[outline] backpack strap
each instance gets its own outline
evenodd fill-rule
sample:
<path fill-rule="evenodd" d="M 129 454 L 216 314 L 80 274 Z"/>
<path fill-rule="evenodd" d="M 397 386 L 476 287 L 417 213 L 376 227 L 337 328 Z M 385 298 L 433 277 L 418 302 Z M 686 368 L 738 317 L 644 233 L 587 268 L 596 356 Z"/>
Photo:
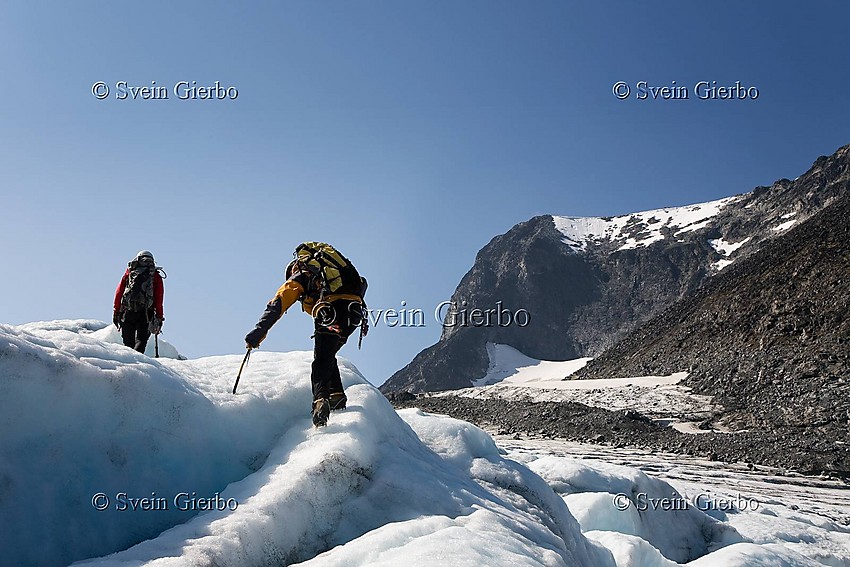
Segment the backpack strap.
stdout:
<path fill-rule="evenodd" d="M 369 330 L 368 315 L 368 309 L 365 300 L 361 300 L 361 317 L 360 330 L 358 342 L 358 350 L 361 350 L 363 338 L 367 336 Z"/>

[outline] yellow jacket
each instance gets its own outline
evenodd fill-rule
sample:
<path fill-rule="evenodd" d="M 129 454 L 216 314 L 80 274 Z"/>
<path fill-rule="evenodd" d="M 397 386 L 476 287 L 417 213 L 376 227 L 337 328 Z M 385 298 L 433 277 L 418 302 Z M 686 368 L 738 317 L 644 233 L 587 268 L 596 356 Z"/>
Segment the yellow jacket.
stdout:
<path fill-rule="evenodd" d="M 315 318 L 315 314 L 316 298 L 305 293 L 305 289 L 299 282 L 294 279 L 288 279 L 279 289 L 269 304 L 277 304 L 279 299 L 279 311 L 278 318 L 284 314 L 296 301 L 302 300 L 302 310 Z M 322 301 L 329 303 L 341 299 L 362 302 L 362 298 L 353 294 L 328 294 Z"/>
<path fill-rule="evenodd" d="M 302 301 L 302 310 L 315 318 L 318 314 L 317 304 L 318 292 L 307 293 L 304 286 L 299 280 L 303 281 L 309 285 L 311 281 L 300 274 L 293 274 L 278 290 L 275 295 L 268 303 L 265 310 L 255 328 L 246 335 L 246 344 L 252 348 L 257 348 L 265 338 L 271 328 L 296 301 Z M 322 299 L 322 303 L 327 304 L 339 300 L 347 300 L 363 304 L 363 300 L 360 296 L 352 294 L 328 294 Z"/>

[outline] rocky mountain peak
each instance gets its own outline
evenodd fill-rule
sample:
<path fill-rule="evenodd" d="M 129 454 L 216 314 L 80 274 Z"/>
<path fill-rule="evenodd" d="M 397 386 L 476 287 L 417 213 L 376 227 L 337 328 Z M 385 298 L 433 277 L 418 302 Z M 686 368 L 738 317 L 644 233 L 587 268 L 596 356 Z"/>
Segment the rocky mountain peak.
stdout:
<path fill-rule="evenodd" d="M 486 343 L 506 344 L 531 357 L 544 360 L 562 360 L 598 356 L 643 323 L 694 292 L 708 280 L 740 260 L 760 251 L 764 245 L 809 219 L 848 191 L 850 184 L 850 145 L 827 157 L 818 158 L 808 172 L 794 180 L 783 179 L 743 194 L 695 205 L 665 208 L 614 217 L 589 218 L 541 215 L 517 225 L 482 248 L 469 272 L 463 277 L 452 297 L 456 317 L 450 317 L 438 343 L 423 351 L 382 386 L 382 391 L 429 391 L 467 387 L 487 373 L 488 361 Z M 528 313 L 527 324 L 500 325 L 494 316 L 503 310 Z M 489 312 L 489 318 L 469 316 Z"/>

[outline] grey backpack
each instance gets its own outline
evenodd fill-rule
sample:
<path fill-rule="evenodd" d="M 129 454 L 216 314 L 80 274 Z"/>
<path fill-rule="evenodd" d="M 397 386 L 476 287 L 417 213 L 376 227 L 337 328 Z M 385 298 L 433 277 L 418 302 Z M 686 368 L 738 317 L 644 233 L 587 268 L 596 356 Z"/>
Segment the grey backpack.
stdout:
<path fill-rule="evenodd" d="M 128 265 L 128 280 L 122 298 L 121 304 L 124 311 L 145 312 L 152 308 L 154 303 L 153 278 L 158 269 L 151 258 L 143 257 L 131 261 Z"/>

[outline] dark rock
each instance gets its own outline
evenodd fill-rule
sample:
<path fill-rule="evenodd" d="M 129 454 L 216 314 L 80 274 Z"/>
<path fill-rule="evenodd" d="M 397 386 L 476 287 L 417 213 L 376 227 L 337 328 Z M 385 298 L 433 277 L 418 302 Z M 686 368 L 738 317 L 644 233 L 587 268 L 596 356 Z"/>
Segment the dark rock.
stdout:
<path fill-rule="evenodd" d="M 628 418 L 625 412 L 617 412 L 570 403 L 510 401 L 498 399 L 482 400 L 450 396 L 434 396 L 424 395 L 395 407 L 418 407 L 424 411 L 445 414 L 474 423 L 486 429 L 512 431 L 514 440 L 523 437 L 552 438 L 622 447 L 636 447 L 657 452 L 671 452 L 689 455 L 706 455 L 710 460 L 732 463 L 747 463 L 747 468 L 754 469 L 756 464 L 804 474 L 826 474 L 845 479 L 850 478 L 850 447 L 811 433 L 802 428 L 780 428 L 730 433 L 683 434 L 671 428 Z M 545 416 L 550 413 L 556 413 L 560 418 L 554 421 Z"/>
<path fill-rule="evenodd" d="M 846 195 L 750 256 L 739 261 L 706 283 L 697 293 L 681 301 L 588 364 L 574 378 L 614 378 L 646 373 L 666 375 L 684 368 L 692 369 L 685 383 L 699 393 L 710 395 L 728 410 L 720 420 L 734 428 L 795 428 L 831 441 L 846 438 L 846 417 L 850 407 L 850 384 L 841 379 L 848 375 L 846 338 L 850 325 L 850 285 L 836 288 L 829 279 L 818 275 L 828 273 L 843 281 L 850 281 L 850 195 Z M 789 325 L 772 325 L 778 311 L 782 318 L 794 313 L 808 313 L 805 335 L 787 331 Z M 824 359 L 837 362 L 825 365 Z M 791 326 L 800 329 L 799 321 Z"/>
<path fill-rule="evenodd" d="M 737 198 L 699 229 L 683 232 L 665 227 L 667 237 L 644 247 L 621 249 L 627 238 L 638 238 L 658 222 L 642 223 L 637 215 L 627 222 L 621 238 L 596 240 L 579 252 L 567 245 L 550 216 L 538 216 L 493 239 L 478 254 L 472 269 L 463 277 L 451 300 L 461 309 L 527 309 L 531 319 L 527 326 L 493 324 L 482 327 L 460 324 L 445 328 L 438 343 L 424 350 L 380 387 L 383 392 L 406 390 L 417 392 L 463 388 L 485 375 L 489 364 L 485 345 L 489 342 L 511 345 L 530 357 L 547 360 L 562 360 L 599 355 L 629 335 L 632 341 L 658 336 L 651 328 L 638 328 L 684 297 L 697 302 L 714 290 L 706 285 L 715 279 L 717 261 L 724 258 L 707 241 L 718 238 L 742 245 L 729 256 L 736 261 L 717 274 L 727 281 L 755 276 L 768 269 L 773 257 L 758 253 L 772 243 L 773 254 L 798 257 L 799 241 L 785 236 L 799 232 L 799 226 L 846 193 L 850 184 L 850 146 L 843 147 L 831 157 L 817 160 L 809 171 L 794 181 L 783 179 Z M 830 319 L 822 310 L 831 300 L 823 294 L 812 298 L 811 304 L 797 305 L 791 299 L 807 292 L 815 281 L 835 293 L 846 291 L 849 277 L 824 265 L 802 263 L 785 275 L 787 293 L 779 297 L 741 296 L 730 290 L 716 301 L 728 300 L 724 311 L 740 314 L 740 320 L 717 319 L 717 312 L 705 312 L 677 322 L 682 332 L 671 338 L 680 349 L 689 347 L 698 333 L 710 332 L 712 341 L 746 331 L 751 339 L 724 354 L 738 365 L 735 372 L 752 378 L 752 370 L 766 358 L 753 359 L 750 355 L 764 351 L 781 357 L 790 342 L 814 346 L 818 344 L 818 330 L 829 324 L 850 335 L 850 321 Z M 641 376 L 666 365 L 662 352 L 650 350 L 630 363 L 629 371 Z M 773 230 L 788 220 L 790 214 L 798 225 L 787 234 Z M 676 371 L 699 366 L 699 361 L 679 359 Z M 732 366 L 724 368 L 717 380 L 731 382 Z M 790 370 L 780 362 L 772 379 Z M 749 318 L 755 312 L 765 313 L 763 317 Z M 732 322 L 745 327 L 729 327 Z"/>

